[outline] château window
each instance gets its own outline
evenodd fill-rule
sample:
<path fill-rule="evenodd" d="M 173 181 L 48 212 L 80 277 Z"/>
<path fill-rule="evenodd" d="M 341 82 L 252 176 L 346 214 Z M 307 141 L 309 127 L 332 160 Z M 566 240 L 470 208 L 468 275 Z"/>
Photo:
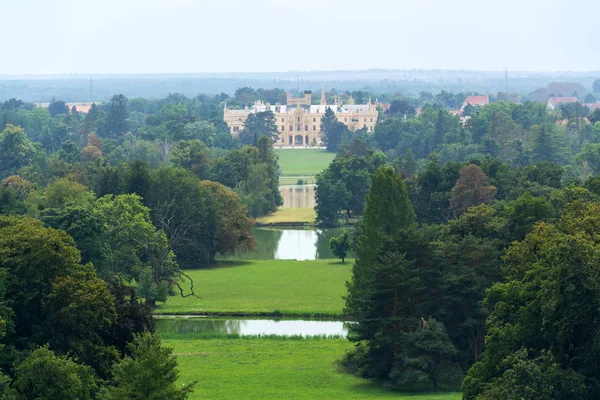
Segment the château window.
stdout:
<path fill-rule="evenodd" d="M 305 131 L 308 131 L 309 130 L 308 125 L 305 125 L 304 128 Z"/>
<path fill-rule="evenodd" d="M 316 127 L 317 126 L 313 125 L 313 131 L 316 131 Z"/>
<path fill-rule="evenodd" d="M 293 131 L 293 125 L 290 125 L 289 128 L 290 131 Z"/>
<path fill-rule="evenodd" d="M 298 117 L 297 120 L 297 122 L 300 122 L 300 117 Z"/>
<path fill-rule="evenodd" d="M 281 131 L 285 131 L 285 126 L 283 125 L 281 125 Z"/>
<path fill-rule="evenodd" d="M 366 123 L 367 122 L 367 118 L 364 118 L 364 122 Z"/>
<path fill-rule="evenodd" d="M 344 118 L 344 122 L 347 122 L 347 118 Z"/>
<path fill-rule="evenodd" d="M 373 122 L 373 118 L 370 118 L 370 122 Z"/>
<path fill-rule="evenodd" d="M 281 122 L 284 122 L 284 118 L 281 118 Z"/>
<path fill-rule="evenodd" d="M 316 118 L 313 118 L 313 122 L 316 122 Z"/>

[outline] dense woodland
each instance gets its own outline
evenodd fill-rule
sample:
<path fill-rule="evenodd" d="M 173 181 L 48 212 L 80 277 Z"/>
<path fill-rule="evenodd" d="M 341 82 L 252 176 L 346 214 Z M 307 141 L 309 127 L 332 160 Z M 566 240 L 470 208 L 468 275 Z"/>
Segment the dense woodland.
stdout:
<path fill-rule="evenodd" d="M 550 113 L 543 104 L 496 101 L 479 109 L 469 108 L 466 122 L 447 111 L 463 101 L 465 95 L 443 94 L 449 103 L 429 98 L 418 115 L 413 100 L 396 99 L 387 113 L 382 112 L 374 134 L 347 131 L 328 111 L 321 122 L 327 148 L 338 153 L 331 165 L 316 178 L 317 223 L 326 226 L 358 221 L 353 233 L 338 240 L 341 255 L 351 244 L 356 254 L 344 313 L 355 320 L 349 338 L 358 345 L 342 361 L 343 368 L 358 375 L 378 378 L 398 388 L 462 387 L 465 399 L 594 399 L 600 390 L 597 362 L 598 241 L 596 228 L 600 207 L 600 117 L 577 103 Z M 184 291 L 180 282 L 190 280 L 184 270 L 212 263 L 217 255 L 254 249 L 252 217 L 273 212 L 280 204 L 277 160 L 270 138 L 275 132 L 271 113 L 262 113 L 249 120 L 239 138 L 232 138 L 222 124 L 222 106 L 241 107 L 251 101 L 243 87 L 234 98 L 172 95 L 161 100 L 131 99 L 118 95 L 84 115 L 56 100 L 45 110 L 15 99 L 3 103 L 0 112 L 0 369 L 0 390 L 6 399 L 54 398 L 73 399 L 131 399 L 131 393 L 160 393 L 160 399 L 185 399 L 194 385 L 177 386 L 176 360 L 153 333 L 152 308 L 170 294 L 196 296 L 194 286 Z"/>
<path fill-rule="evenodd" d="M 136 398 L 185 399 L 193 388 L 193 381 L 182 387 L 177 383 L 177 362 L 170 349 L 162 347 L 160 338 L 154 335 L 153 310 L 157 302 L 165 301 L 168 295 L 197 296 L 193 283 L 183 269 L 214 263 L 215 255 L 256 249 L 250 230 L 254 222 L 250 215 L 261 215 L 275 210 L 281 201 L 278 189 L 278 166 L 269 137 L 260 136 L 251 146 L 243 145 L 218 129 L 199 108 L 193 116 L 180 104 L 128 100 L 116 95 L 108 105 L 93 107 L 85 116 L 57 101 L 46 110 L 14 99 L 2 104 L 0 139 L 0 308 L 2 344 L 0 355 L 2 399 L 111 399 Z M 201 108 L 202 102 L 178 97 Z M 212 99 L 204 105 L 210 111 Z M 181 285 L 186 280 L 186 291 Z"/>

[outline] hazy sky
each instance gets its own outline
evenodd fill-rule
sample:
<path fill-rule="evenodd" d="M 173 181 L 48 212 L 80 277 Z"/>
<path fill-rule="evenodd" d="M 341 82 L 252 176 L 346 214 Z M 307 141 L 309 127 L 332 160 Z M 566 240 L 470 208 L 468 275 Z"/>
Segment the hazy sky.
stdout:
<path fill-rule="evenodd" d="M 600 0 L 239 0 L 0 0 L 0 74 L 95 73 L 163 73 L 364 69 L 371 68 L 409 69 L 416 68 L 546 71 L 571 70 L 577 71 L 600 70 Z"/>

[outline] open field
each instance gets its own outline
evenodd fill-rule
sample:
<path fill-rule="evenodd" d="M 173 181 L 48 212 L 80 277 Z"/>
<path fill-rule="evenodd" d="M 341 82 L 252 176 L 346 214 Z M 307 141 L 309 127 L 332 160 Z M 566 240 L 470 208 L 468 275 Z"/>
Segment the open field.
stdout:
<path fill-rule="evenodd" d="M 301 224 L 314 224 L 316 218 L 316 214 L 314 208 L 280 208 L 275 212 L 270 214 L 256 219 L 256 225 L 270 225 Z"/>
<path fill-rule="evenodd" d="M 202 298 L 189 297 L 183 298 L 179 295 L 171 297 L 157 309 L 157 314 L 172 314 L 233 313 L 253 315 L 264 314 L 301 315 L 342 315 L 344 301 L 341 297 L 346 293 L 345 282 L 350 279 L 352 262 L 342 264 L 336 260 L 316 260 L 306 261 L 284 260 L 258 260 L 256 261 L 237 261 L 223 262 L 212 268 L 185 271 L 194 281 L 195 292 Z M 189 288 L 187 281 L 183 287 Z"/>
<path fill-rule="evenodd" d="M 280 177 L 297 177 L 301 176 L 305 177 L 315 175 L 326 169 L 337 154 L 328 152 L 323 149 L 275 149 L 275 153 L 279 158 L 279 163 L 281 170 Z"/>
<path fill-rule="evenodd" d="M 174 347 L 178 359 L 181 383 L 189 383 L 197 379 L 198 383 L 191 399 L 336 399 L 459 400 L 462 396 L 458 393 L 436 393 L 407 395 L 383 389 L 381 384 L 342 373 L 337 370 L 336 363 L 353 345 L 345 339 L 269 339 L 257 338 L 190 340 L 164 339 L 165 344 Z"/>

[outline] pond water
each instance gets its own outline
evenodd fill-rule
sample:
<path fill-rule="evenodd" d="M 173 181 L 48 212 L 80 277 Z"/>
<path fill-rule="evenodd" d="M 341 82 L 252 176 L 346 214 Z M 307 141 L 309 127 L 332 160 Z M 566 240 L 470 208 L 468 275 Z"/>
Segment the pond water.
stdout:
<path fill-rule="evenodd" d="M 258 253 L 238 253 L 232 256 L 228 255 L 222 258 L 227 259 L 293 259 L 300 260 L 331 259 L 336 258 L 329 249 L 329 240 L 334 236 L 340 235 L 344 230 L 344 228 L 321 229 L 300 229 L 252 228 L 252 234 L 256 237 Z M 349 253 L 347 258 L 352 258 L 353 254 Z"/>
<path fill-rule="evenodd" d="M 294 320 L 245 319 L 215 319 L 177 316 L 173 318 L 157 318 L 156 323 L 157 331 L 164 335 L 181 335 L 204 336 L 236 334 L 241 335 L 270 335 L 287 336 L 300 335 L 304 336 L 333 335 L 347 336 L 347 328 L 344 322 L 336 321 Z"/>
<path fill-rule="evenodd" d="M 306 185 L 280 185 L 279 188 L 280 193 L 283 199 L 283 208 L 314 208 L 315 204 L 315 189 L 316 185 L 312 184 L 308 184 Z"/>

